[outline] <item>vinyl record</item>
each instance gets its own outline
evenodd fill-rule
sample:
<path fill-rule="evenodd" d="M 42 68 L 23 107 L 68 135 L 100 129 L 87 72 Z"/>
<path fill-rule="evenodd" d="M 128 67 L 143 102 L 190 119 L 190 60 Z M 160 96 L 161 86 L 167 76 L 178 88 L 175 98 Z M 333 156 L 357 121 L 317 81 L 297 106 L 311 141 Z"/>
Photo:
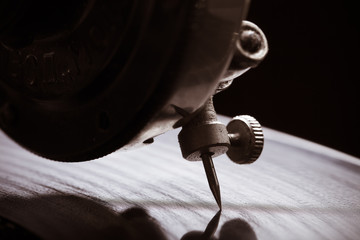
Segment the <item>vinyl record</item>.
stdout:
<path fill-rule="evenodd" d="M 100 159 L 78 163 L 65 163 L 50 161 L 36 156 L 21 148 L 1 132 L 0 139 L 0 214 L 2 221 L 7 221 L 28 231 L 31 236 L 46 239 L 204 239 L 358 239 L 360 235 L 360 160 L 334 150 L 280 132 L 264 128 L 265 144 L 262 155 L 255 163 L 248 165 L 238 165 L 232 162 L 225 156 L 215 158 L 214 162 L 221 188 L 223 209 L 220 213 L 209 189 L 201 162 L 190 162 L 182 159 L 177 140 L 178 131 L 174 130 L 156 138 L 154 143 L 146 147 L 126 152 L 119 151 Z M 229 118 L 221 117 L 222 122 L 228 122 Z M 2 226 L 3 237 L 6 229 Z"/>

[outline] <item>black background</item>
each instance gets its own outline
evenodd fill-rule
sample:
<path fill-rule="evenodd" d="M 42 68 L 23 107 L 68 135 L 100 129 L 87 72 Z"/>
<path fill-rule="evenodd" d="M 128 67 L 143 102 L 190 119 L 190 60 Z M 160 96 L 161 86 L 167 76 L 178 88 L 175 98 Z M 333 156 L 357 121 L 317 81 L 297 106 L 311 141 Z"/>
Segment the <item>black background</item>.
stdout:
<path fill-rule="evenodd" d="M 359 58 L 359 21 L 356 1 L 266 1 L 254 0 L 251 4 L 247 19 L 258 25 L 264 32 L 268 39 L 270 50 L 265 60 L 255 69 L 249 71 L 235 81 L 229 89 L 215 96 L 215 107 L 219 113 L 231 116 L 242 114 L 249 114 L 258 119 L 264 126 L 283 131 L 339 150 L 355 156 L 360 157 L 360 148 L 359 143 L 360 129 L 358 84 L 360 63 Z"/>

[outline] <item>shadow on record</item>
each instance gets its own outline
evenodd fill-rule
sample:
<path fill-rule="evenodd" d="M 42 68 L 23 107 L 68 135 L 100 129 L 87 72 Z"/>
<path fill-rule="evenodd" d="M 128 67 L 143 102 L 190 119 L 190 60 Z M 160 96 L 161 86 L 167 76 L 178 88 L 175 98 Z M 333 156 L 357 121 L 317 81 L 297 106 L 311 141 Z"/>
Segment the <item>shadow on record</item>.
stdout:
<path fill-rule="evenodd" d="M 167 237 L 158 221 L 149 215 L 145 209 L 138 207 L 132 207 L 120 213 L 115 211 L 105 202 L 94 199 L 72 195 L 45 195 L 37 198 L 15 197 L 8 197 L 0 199 L 0 207 L 3 217 L 0 216 L 0 239 L 114 239 L 137 240 L 147 239 L 148 240 L 167 240 Z M 192 231 L 185 234 L 180 240 L 224 240 L 239 239 L 256 240 L 256 234 L 248 223 L 241 219 L 236 219 L 226 222 L 220 230 L 218 239 L 213 236 L 217 230 L 222 211 L 218 211 L 208 224 L 205 230 L 201 231 Z"/>
<path fill-rule="evenodd" d="M 220 231 L 219 238 L 217 239 L 214 235 L 218 227 L 219 222 L 221 214 L 221 211 L 218 211 L 216 215 L 211 219 L 204 232 L 200 231 L 192 231 L 185 234 L 181 239 L 182 240 L 257 240 L 256 234 L 252 228 L 245 220 L 239 219 L 234 219 L 227 222 L 223 225 Z"/>

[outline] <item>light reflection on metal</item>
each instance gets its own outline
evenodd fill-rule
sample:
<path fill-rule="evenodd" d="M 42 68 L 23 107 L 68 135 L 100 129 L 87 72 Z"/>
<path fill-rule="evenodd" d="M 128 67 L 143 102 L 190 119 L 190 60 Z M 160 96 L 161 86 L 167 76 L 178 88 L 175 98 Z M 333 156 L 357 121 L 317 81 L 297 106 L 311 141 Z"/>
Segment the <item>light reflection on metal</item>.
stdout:
<path fill-rule="evenodd" d="M 227 152 L 230 159 L 239 164 L 250 163 L 256 161 L 262 152 L 263 144 L 263 137 L 260 124 L 253 117 L 247 116 L 236 116 L 226 130 L 224 125 L 217 120 L 216 114 L 211 97 L 195 117 L 188 123 L 184 125 L 178 137 L 183 157 L 188 160 L 193 161 L 198 161 L 202 159 L 210 189 L 220 209 L 222 209 L 220 188 L 213 163 L 212 158 Z M 268 46 L 266 38 L 261 29 L 251 22 L 243 21 L 239 37 L 236 43 L 236 49 L 232 60 L 228 70 L 220 81 L 217 89 L 214 94 L 227 89 L 232 83 L 233 79 L 238 77 L 250 69 L 257 66 L 264 58 L 268 51 Z M 232 131 L 229 134 L 227 130 Z M 235 134 L 238 138 L 234 138 Z"/>

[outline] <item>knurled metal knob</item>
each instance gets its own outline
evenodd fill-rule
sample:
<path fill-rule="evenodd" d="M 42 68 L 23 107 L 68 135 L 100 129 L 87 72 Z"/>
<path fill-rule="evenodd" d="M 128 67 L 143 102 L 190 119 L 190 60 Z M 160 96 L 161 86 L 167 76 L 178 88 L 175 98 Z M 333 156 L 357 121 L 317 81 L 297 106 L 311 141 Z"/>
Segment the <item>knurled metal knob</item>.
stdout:
<path fill-rule="evenodd" d="M 234 162 L 240 164 L 247 164 L 252 163 L 258 159 L 262 151 L 264 143 L 264 139 L 263 132 L 261 126 L 258 121 L 254 118 L 250 116 L 246 115 L 242 115 L 234 117 L 228 124 L 227 129 L 231 145 L 227 152 L 228 157 Z"/>

